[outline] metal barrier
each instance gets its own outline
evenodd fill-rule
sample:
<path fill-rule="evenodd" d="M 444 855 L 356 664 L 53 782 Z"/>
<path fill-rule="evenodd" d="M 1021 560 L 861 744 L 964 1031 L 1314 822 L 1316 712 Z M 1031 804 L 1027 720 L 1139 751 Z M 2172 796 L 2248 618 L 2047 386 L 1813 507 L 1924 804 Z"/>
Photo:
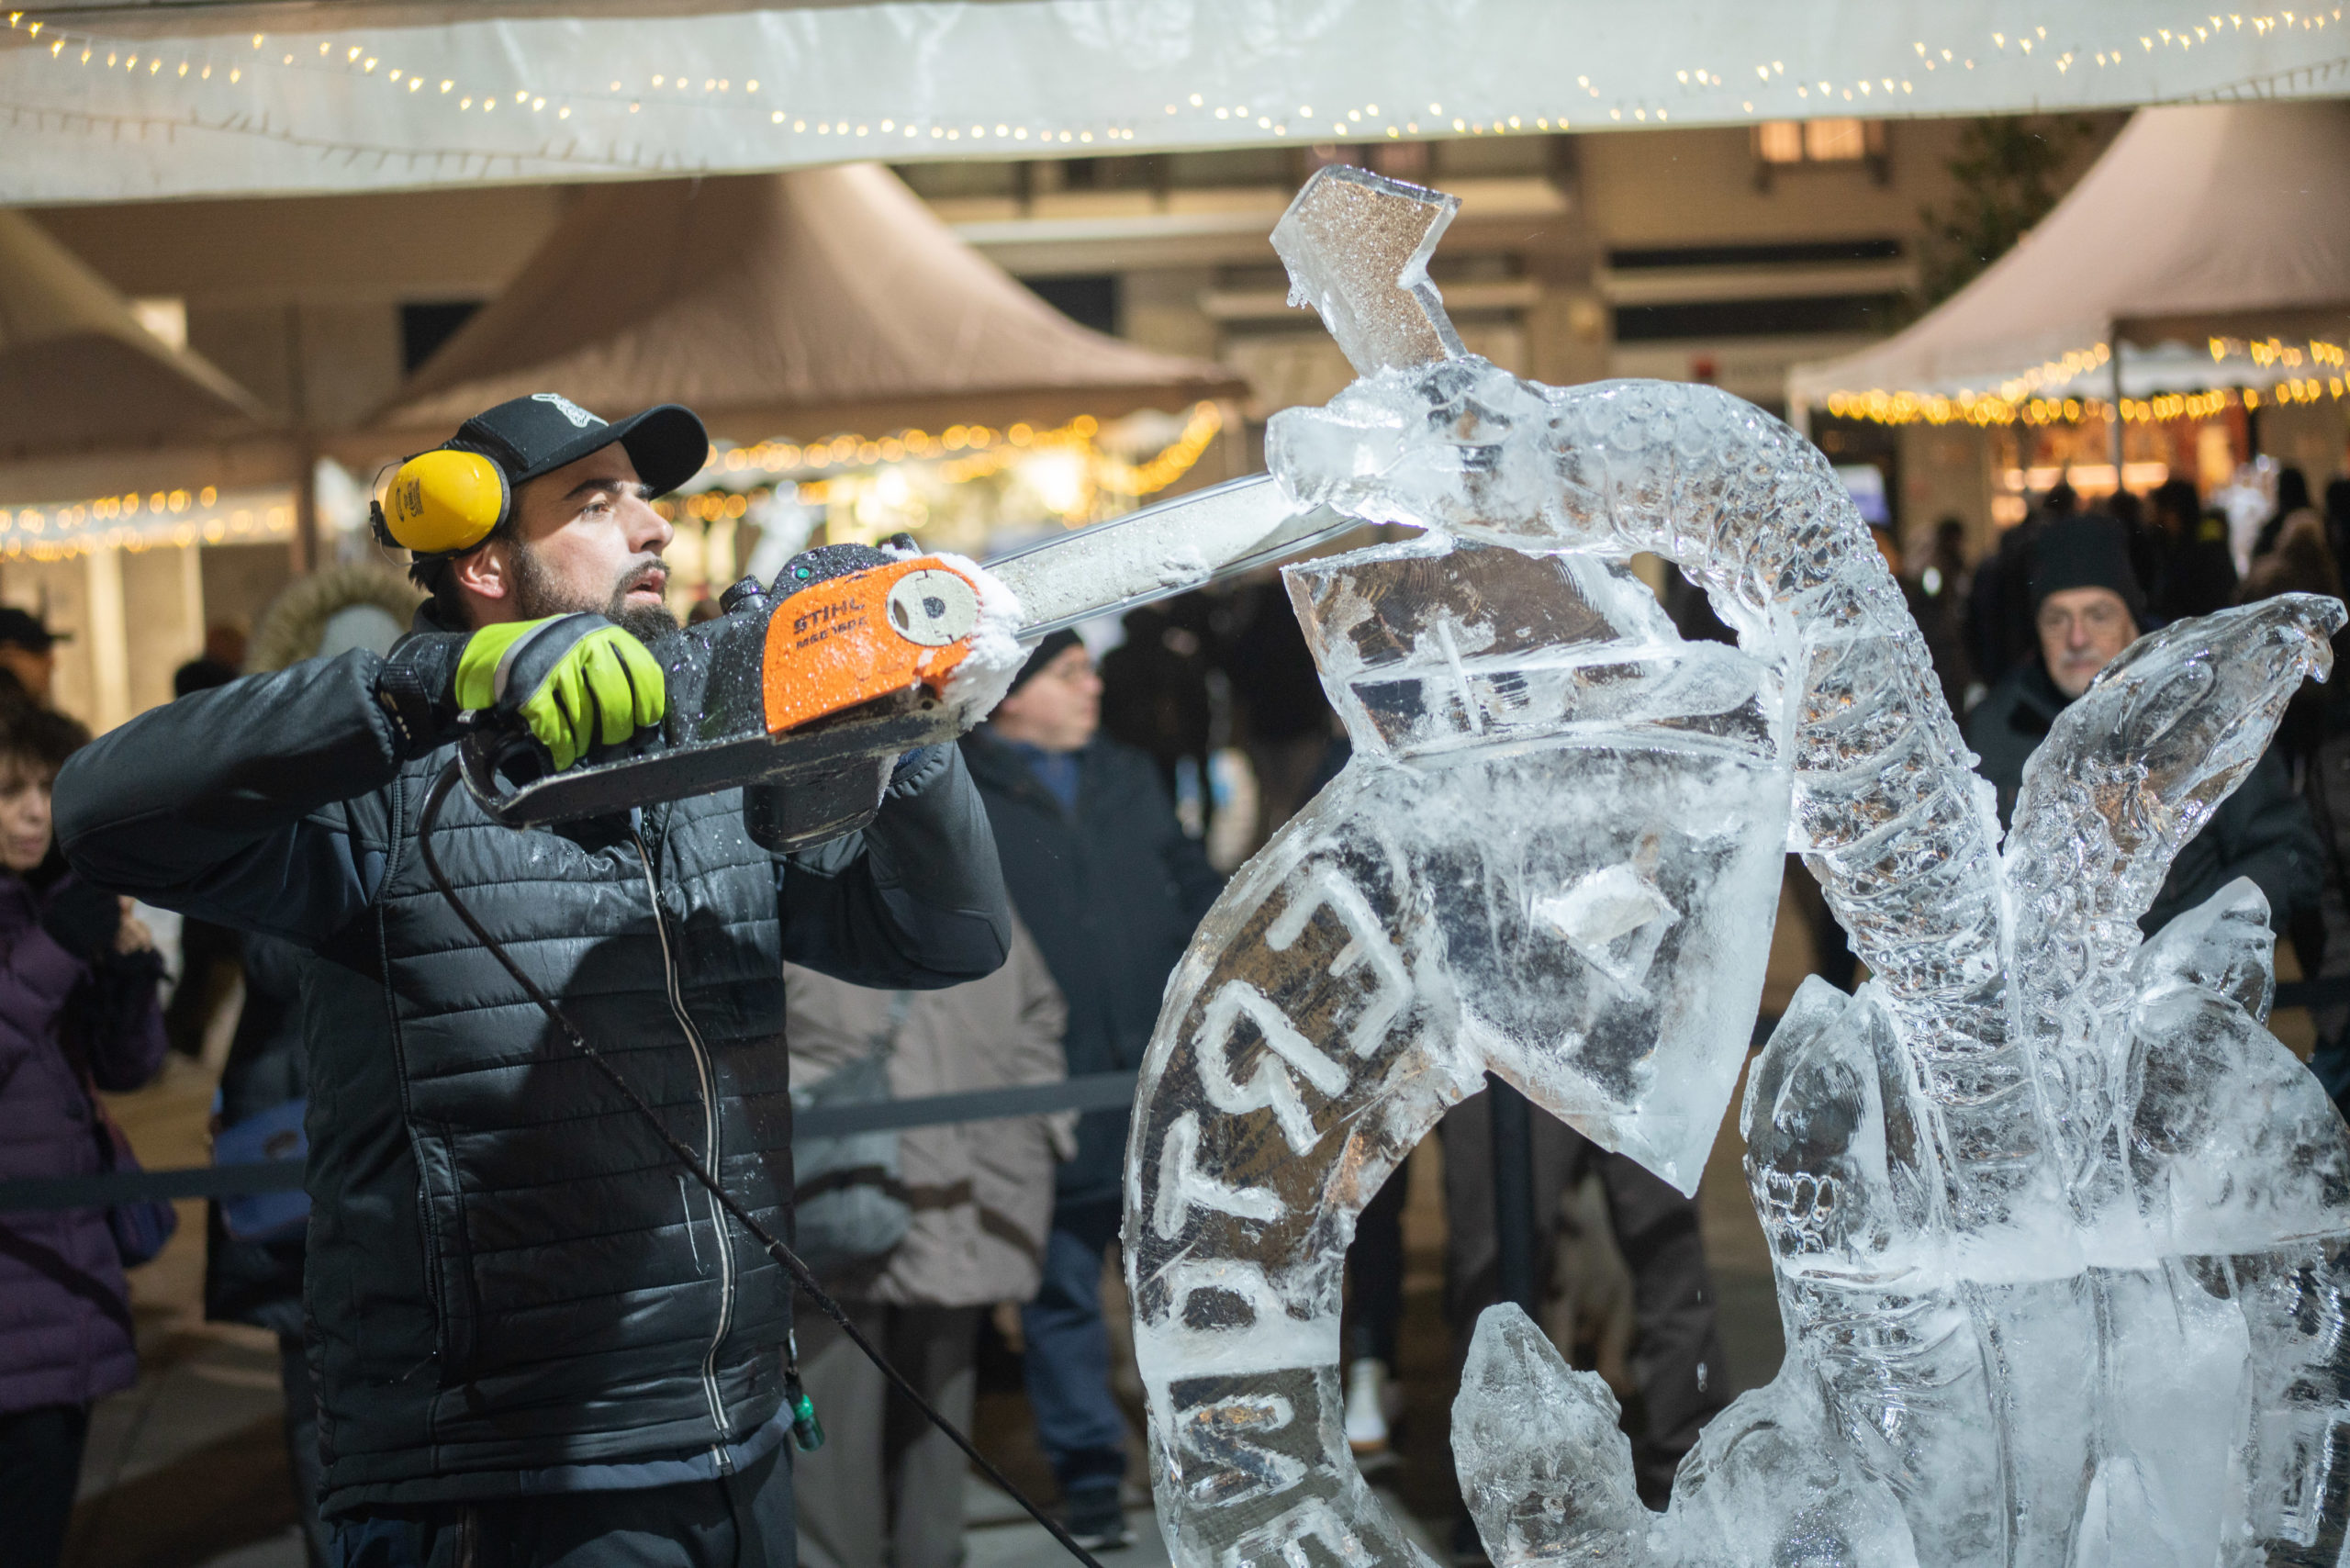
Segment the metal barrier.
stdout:
<path fill-rule="evenodd" d="M 1049 1082 L 923 1097 L 809 1108 L 795 1115 L 795 1137 L 820 1137 L 1073 1111 L 1087 1112 L 1121 1108 L 1133 1103 L 1139 1076 L 1132 1071 L 1084 1075 Z M 303 1185 L 304 1161 L 286 1160 L 0 1182 L 0 1213 L 106 1205 L 146 1199 L 191 1199 L 299 1189 Z M 2350 1004 L 2350 976 L 2278 984 L 2273 1006 L 2279 1010 Z M 1777 1014 L 1758 1016 L 1751 1045 L 1759 1049 L 1778 1022 Z"/>
<path fill-rule="evenodd" d="M 1137 1073 L 1115 1072 L 958 1093 L 811 1108 L 795 1115 L 794 1137 L 816 1137 L 1074 1111 L 1096 1111 L 1130 1106 L 1136 1095 Z M 304 1161 L 296 1159 L 274 1161 L 0 1182 L 0 1213 L 104 1205 L 146 1199 L 212 1198 L 239 1193 L 294 1190 L 303 1185 Z"/>

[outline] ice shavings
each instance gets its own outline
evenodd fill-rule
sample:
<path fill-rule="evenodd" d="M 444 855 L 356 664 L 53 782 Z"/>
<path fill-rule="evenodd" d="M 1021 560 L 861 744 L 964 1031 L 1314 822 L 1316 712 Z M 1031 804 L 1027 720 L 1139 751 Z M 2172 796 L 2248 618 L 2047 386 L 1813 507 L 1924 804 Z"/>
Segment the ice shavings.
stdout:
<path fill-rule="evenodd" d="M 961 555 L 933 551 L 933 556 L 970 581 L 979 596 L 979 615 L 963 657 L 948 674 L 943 698 L 964 729 L 977 724 L 1002 700 L 1027 655 L 1018 638 L 1026 617 L 1018 595 L 1001 578 Z"/>
<path fill-rule="evenodd" d="M 1136 598 L 1154 598 L 1203 584 L 1226 564 L 1245 559 L 1279 536 L 1292 521 L 1292 512 L 1273 485 L 1260 479 L 1231 484 L 1183 498 L 1181 503 L 1098 523 L 992 563 L 990 568 L 1018 595 L 1030 637 L 1037 629 L 1115 611 Z"/>

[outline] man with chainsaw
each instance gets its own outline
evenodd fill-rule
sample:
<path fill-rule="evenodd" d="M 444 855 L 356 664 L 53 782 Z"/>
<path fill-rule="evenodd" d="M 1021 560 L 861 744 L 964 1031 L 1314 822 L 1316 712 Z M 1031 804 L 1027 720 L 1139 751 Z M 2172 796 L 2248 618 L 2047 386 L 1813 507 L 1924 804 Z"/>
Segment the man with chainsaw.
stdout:
<path fill-rule="evenodd" d="M 509 830 L 442 777 L 467 728 L 528 733 L 554 770 L 668 721 L 673 743 L 692 716 L 669 713 L 662 553 L 673 532 L 649 502 L 700 468 L 709 444 L 695 415 L 669 405 L 611 424 L 543 393 L 494 407 L 396 476 L 386 510 L 430 599 L 387 658 L 361 649 L 194 695 L 122 725 L 75 758 L 55 788 L 60 836 L 74 867 L 96 884 L 297 946 L 310 1068 L 307 1328 L 319 1393 L 323 1505 L 342 1565 L 790 1563 L 794 1549 L 786 1393 L 791 1282 L 500 963 L 502 948 L 762 1226 L 785 1233 L 791 1189 L 782 967 L 786 958 L 866 987 L 935 988 L 990 973 L 1008 951 L 1008 902 L 983 808 L 952 745 L 901 756 L 870 825 L 812 851 L 778 857 L 749 837 L 740 790 L 654 801 L 550 831 Z M 429 849 L 492 944 L 479 941 L 424 865 L 418 822 L 437 780 L 446 798 Z"/>

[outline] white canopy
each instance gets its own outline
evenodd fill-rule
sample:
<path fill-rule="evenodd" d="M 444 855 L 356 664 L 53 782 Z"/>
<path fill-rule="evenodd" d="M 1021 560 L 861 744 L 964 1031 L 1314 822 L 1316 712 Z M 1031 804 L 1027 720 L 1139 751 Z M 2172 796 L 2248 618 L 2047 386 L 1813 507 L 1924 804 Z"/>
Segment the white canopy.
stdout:
<path fill-rule="evenodd" d="M 812 0 L 745 10 L 706 0 L 370 0 L 308 6 L 106 0 L 103 7 L 57 0 L 0 33 L 0 203 L 28 204 L 773 170 L 857 159 L 1004 158 L 1447 135 L 1605 130 L 1844 115 L 1957 115 L 2328 94 L 2350 80 L 2340 9 L 2187 15 L 2168 0 L 2087 0 L 2029 6 L 2009 0 Z"/>
<path fill-rule="evenodd" d="M 1843 359 L 1796 367 L 1787 380 L 1790 404 L 1818 408 L 1838 394 L 1931 397 L 2111 396 L 2117 353 L 2123 397 L 2224 386 L 2260 386 L 2311 370 L 2300 344 L 2316 337 L 2340 346 L 2350 325 L 2350 103 L 2316 102 L 2152 108 L 2139 113 L 2094 167 L 2021 243 L 1936 309 L 1892 339 Z M 2294 349 L 2290 360 L 2255 361 L 2248 345 L 2275 336 Z M 2210 352 L 2211 339 L 2238 340 L 2223 355 Z"/>
<path fill-rule="evenodd" d="M 411 447 L 496 403 L 551 387 L 612 414 L 666 401 L 693 406 L 718 434 L 745 441 L 780 433 L 809 439 L 853 429 L 882 433 L 909 425 L 1101 417 L 1238 395 L 1246 389 L 1219 365 L 1151 352 L 1076 325 L 958 239 L 886 167 L 862 163 L 777 174 L 631 183 L 584 195 L 512 283 L 425 364 L 372 424 L 407 433 L 386 448 Z"/>
<path fill-rule="evenodd" d="M 93 449 L 118 450 L 252 434 L 262 426 L 263 411 L 249 395 L 200 356 L 163 342 L 139 321 L 126 301 L 89 266 L 26 217 L 0 209 L 0 460 L 53 457 Z"/>

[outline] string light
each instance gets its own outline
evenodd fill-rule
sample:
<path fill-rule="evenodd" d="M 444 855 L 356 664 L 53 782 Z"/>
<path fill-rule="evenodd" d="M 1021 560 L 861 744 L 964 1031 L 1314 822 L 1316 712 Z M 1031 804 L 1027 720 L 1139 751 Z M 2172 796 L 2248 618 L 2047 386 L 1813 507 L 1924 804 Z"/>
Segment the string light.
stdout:
<path fill-rule="evenodd" d="M 725 451 L 704 474 L 707 487 L 699 494 L 674 496 L 655 504 L 665 517 L 712 522 L 739 516 L 789 487 L 793 499 L 808 507 L 846 503 L 853 514 L 878 494 L 907 493 L 907 480 L 888 477 L 904 464 L 923 465 L 915 487 L 955 487 L 993 478 L 1037 458 L 1044 467 L 1023 472 L 1058 476 L 1038 486 L 1040 502 L 1073 527 L 1102 515 L 1103 495 L 1128 505 L 1168 487 L 1192 470 L 1224 427 L 1217 406 L 1204 401 L 1192 407 L 1174 440 L 1147 460 L 1132 462 L 1099 447 L 1100 421 L 1081 415 L 1058 427 L 953 425 L 937 433 L 909 428 L 878 438 L 845 433 L 804 444 L 771 440 Z M 773 481 L 746 490 L 731 488 L 755 476 Z M 848 513 L 831 520 L 859 532 Z"/>
<path fill-rule="evenodd" d="M 767 86 L 757 79 L 695 78 L 664 72 L 651 78 L 657 95 L 631 94 L 624 81 L 610 81 L 604 94 L 506 84 L 492 88 L 456 78 L 441 79 L 453 111 L 489 110 L 508 92 L 532 115 L 553 108 L 558 119 L 571 119 L 574 108 L 600 101 L 639 114 L 646 105 L 711 111 L 768 107 L 764 125 L 772 136 L 848 136 L 854 122 L 820 115 L 811 126 L 804 111 L 741 103 Z M 1202 91 L 1165 104 L 1164 114 L 1181 118 L 1186 102 L 1204 132 L 1218 125 L 1281 140 L 1294 132 L 1318 140 L 1386 138 L 1424 135 L 1420 118 L 1383 119 L 1375 102 L 1347 106 L 1321 118 L 1310 104 L 1297 104 L 1294 117 L 1231 102 L 1214 103 Z M 2313 31 L 2343 20 L 2342 6 L 2318 10 L 2191 15 L 2139 36 L 2143 52 L 2173 48 L 2184 50 L 2235 35 L 2262 39 L 2284 31 Z M 47 31 L 52 61 L 89 65 L 102 50 L 107 66 L 135 71 L 143 60 L 151 77 L 171 63 L 174 78 L 214 85 L 214 61 L 198 46 L 183 61 L 133 50 L 123 41 L 58 28 L 20 10 L 9 12 L 10 27 L 38 39 Z M 2060 77 L 2093 62 L 2101 71 L 2122 63 L 2121 51 L 2107 47 L 2087 57 L 2050 44 L 2046 25 L 1982 34 L 2009 70 L 2053 66 Z M 1915 78 L 1885 74 L 1846 81 L 1789 79 L 1785 60 L 1751 62 L 1756 82 L 1765 90 L 1852 103 L 1883 95 L 1917 95 Z M 322 39 L 315 59 L 281 50 L 276 63 L 283 69 L 334 70 L 357 81 L 372 77 L 412 95 L 420 90 L 416 73 L 346 40 Z M 1134 124 L 1117 122 L 1079 126 L 994 126 L 992 140 L 1071 148 L 1137 140 Z M 1465 135 L 1550 134 L 1570 125 L 1567 115 L 1448 115 L 1432 103 L 1427 118 Z M 969 127 L 892 114 L 883 133 L 929 142 L 983 143 L 991 138 L 985 122 Z M 1657 68 L 1671 71 L 1677 98 L 1726 93 L 1729 75 L 1703 62 Z M 1620 88 L 1607 117 L 1612 124 L 1672 124 L 1672 108 Z M 1927 72 L 1947 63 L 1972 72 L 1977 62 L 1953 45 L 1913 39 L 1912 54 Z M 2330 61 L 2232 84 L 2234 90 L 2255 90 L 2270 79 L 2330 77 L 2350 70 L 2350 61 Z M 592 162 L 634 162 L 640 155 L 615 143 L 608 159 L 575 141 L 563 151 L 543 147 L 538 156 Z M 1785 114 L 1795 104 L 1778 107 L 1725 95 L 1717 102 L 1720 114 Z M 1575 85 L 1595 100 L 1604 95 L 1586 74 Z M 246 72 L 231 66 L 220 85 L 240 85 Z M 270 35 L 260 31 L 249 37 L 256 54 L 267 47 Z M 854 135 L 869 138 L 871 122 L 855 126 Z M 242 110 L 223 125 L 242 126 Z"/>
<path fill-rule="evenodd" d="M 2107 361 L 2106 344 L 2074 353 L 2005 382 L 1997 392 L 1961 391 L 1954 396 L 1910 391 L 1837 391 L 1827 396 L 1823 406 L 1831 416 L 1883 424 L 2055 425 L 2111 419 L 2112 404 L 2103 399 L 2038 396 L 2042 388 L 2063 384 Z M 2125 424 L 2207 420 L 2232 406 L 2256 409 L 2263 396 L 2285 404 L 2309 404 L 2350 397 L 2350 354 L 2342 344 L 2314 338 L 2297 345 L 2275 337 L 2260 340 L 2211 337 L 2207 347 L 2215 364 L 2232 357 L 2246 359 L 2259 369 L 2309 370 L 2311 374 L 2281 375 L 2264 387 L 2249 384 L 2120 400 L 2121 416 Z"/>
<path fill-rule="evenodd" d="M 223 498 L 214 486 L 186 488 L 126 493 L 44 507 L 0 508 L 0 558 L 52 561 L 71 559 L 106 546 L 139 553 L 154 547 L 229 543 L 255 543 L 289 539 L 295 531 L 291 498 L 246 493 Z"/>

